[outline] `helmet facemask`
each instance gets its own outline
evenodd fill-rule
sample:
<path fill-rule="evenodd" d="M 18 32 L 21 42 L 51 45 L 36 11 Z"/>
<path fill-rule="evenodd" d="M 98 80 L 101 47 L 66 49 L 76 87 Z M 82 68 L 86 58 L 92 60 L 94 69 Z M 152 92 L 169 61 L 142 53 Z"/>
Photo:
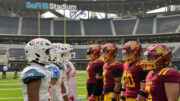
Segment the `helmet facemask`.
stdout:
<path fill-rule="evenodd" d="M 71 52 L 73 51 L 73 47 L 69 44 L 64 44 L 64 47 L 66 51 L 65 58 L 64 56 L 65 60 L 69 60 L 68 61 L 72 59 L 73 58 L 75 58 L 75 52 Z"/>
<path fill-rule="evenodd" d="M 109 62 L 107 61 L 111 60 L 115 58 L 115 56 L 118 56 L 116 54 L 110 51 L 106 52 L 103 52 L 102 54 L 102 58 L 104 62 Z"/>
<path fill-rule="evenodd" d="M 94 60 L 98 58 L 99 57 L 95 56 L 96 52 L 88 51 L 87 52 L 87 57 L 86 55 L 87 60 Z"/>
<path fill-rule="evenodd" d="M 87 60 L 95 60 L 99 58 L 100 56 L 100 51 L 101 49 L 99 45 L 95 44 L 90 46 L 89 47 L 87 50 L 87 55 L 86 56 Z"/>
<path fill-rule="evenodd" d="M 126 51 L 127 50 L 122 50 L 122 54 L 123 60 L 124 61 L 128 64 L 130 64 L 137 60 L 139 60 L 140 56 L 140 55 L 137 54 L 137 50 L 132 53 L 129 52 L 128 54 Z"/>
<path fill-rule="evenodd" d="M 168 52 L 165 53 L 160 56 L 157 57 L 149 55 L 148 54 L 146 51 L 144 54 L 144 56 L 143 60 L 140 64 L 144 70 L 151 70 L 164 68 L 164 66 L 169 65 L 171 61 L 171 58 L 167 60 L 166 57 L 168 56 Z"/>
<path fill-rule="evenodd" d="M 54 43 L 53 46 L 54 44 L 54 48 L 50 50 L 51 60 L 52 63 L 56 63 L 56 64 L 60 65 L 64 63 L 64 57 L 65 59 L 64 55 L 65 57 L 65 52 L 66 52 L 64 48 L 61 43 Z"/>

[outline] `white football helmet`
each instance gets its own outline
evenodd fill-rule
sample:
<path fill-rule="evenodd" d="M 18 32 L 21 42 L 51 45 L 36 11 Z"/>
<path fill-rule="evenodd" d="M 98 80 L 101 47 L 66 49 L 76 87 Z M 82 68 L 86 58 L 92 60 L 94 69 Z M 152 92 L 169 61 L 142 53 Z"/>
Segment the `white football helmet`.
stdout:
<path fill-rule="evenodd" d="M 72 60 L 70 59 L 75 58 L 75 52 L 71 52 L 73 51 L 73 47 L 69 44 L 64 44 L 64 46 L 65 46 L 67 50 L 65 58 L 67 60 Z"/>
<path fill-rule="evenodd" d="M 49 62 L 50 58 L 49 51 L 52 47 L 52 46 L 51 42 L 47 39 L 41 38 L 36 38 L 32 40 L 26 44 L 25 49 L 26 58 L 28 62 L 36 61 L 36 62 L 44 64 L 49 64 L 50 60 Z"/>
<path fill-rule="evenodd" d="M 66 51 L 66 50 L 63 44 L 61 43 L 53 43 L 53 48 L 50 50 L 51 60 L 53 63 L 62 64 L 64 62 L 64 58 Z"/>

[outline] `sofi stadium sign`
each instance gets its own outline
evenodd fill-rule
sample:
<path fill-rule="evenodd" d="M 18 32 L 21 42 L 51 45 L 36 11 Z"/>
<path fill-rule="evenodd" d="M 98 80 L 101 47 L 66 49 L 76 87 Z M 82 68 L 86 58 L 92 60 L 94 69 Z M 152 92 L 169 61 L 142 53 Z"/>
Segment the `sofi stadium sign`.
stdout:
<path fill-rule="evenodd" d="M 53 3 L 44 3 L 38 2 L 32 3 L 29 1 L 27 1 L 26 4 L 26 8 L 33 9 L 42 9 L 47 10 L 51 9 L 58 10 L 76 10 L 77 8 L 77 6 L 75 5 L 71 5 L 63 4 L 61 5 Z"/>

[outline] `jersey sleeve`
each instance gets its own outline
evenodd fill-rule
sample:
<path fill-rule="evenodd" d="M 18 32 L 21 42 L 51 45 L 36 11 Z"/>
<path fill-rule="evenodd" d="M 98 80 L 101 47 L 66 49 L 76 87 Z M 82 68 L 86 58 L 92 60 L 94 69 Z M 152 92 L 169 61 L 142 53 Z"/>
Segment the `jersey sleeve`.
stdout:
<path fill-rule="evenodd" d="M 103 62 L 99 60 L 100 61 L 96 62 L 95 67 L 95 74 L 101 76 L 102 76 L 103 68 L 104 62 Z"/>
<path fill-rule="evenodd" d="M 136 64 L 138 65 L 139 73 L 140 82 L 145 82 L 146 81 L 146 77 L 149 71 L 145 70 L 144 71 L 141 65 L 138 64 L 140 63 Z"/>
<path fill-rule="evenodd" d="M 60 74 L 59 70 L 55 67 L 50 67 L 46 69 L 48 70 L 48 71 L 52 73 L 52 74 L 51 78 L 58 79 L 60 75 Z"/>
<path fill-rule="evenodd" d="M 24 83 L 27 84 L 33 81 L 38 80 L 46 76 L 44 75 L 46 74 L 41 73 L 34 69 L 31 69 L 22 74 L 20 79 L 23 80 Z"/>
<path fill-rule="evenodd" d="M 116 77 L 121 77 L 123 73 L 124 67 L 122 63 L 118 62 L 118 64 L 117 62 L 115 66 L 114 64 L 113 72 L 113 76 Z"/>
<path fill-rule="evenodd" d="M 171 68 L 164 68 L 164 69 L 160 71 L 158 75 L 160 76 L 160 80 L 163 82 L 175 82 L 180 83 L 180 72 L 179 74 L 178 70 Z"/>

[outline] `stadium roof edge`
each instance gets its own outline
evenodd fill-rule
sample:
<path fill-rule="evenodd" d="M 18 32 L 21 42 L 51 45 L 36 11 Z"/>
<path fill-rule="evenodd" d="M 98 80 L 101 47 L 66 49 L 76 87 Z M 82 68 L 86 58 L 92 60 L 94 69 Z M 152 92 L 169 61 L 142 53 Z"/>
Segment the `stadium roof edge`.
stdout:
<path fill-rule="evenodd" d="M 169 36 L 176 35 L 180 35 L 180 33 L 160 33 L 156 34 L 148 34 L 134 35 L 118 35 L 114 36 L 110 35 L 91 35 L 87 36 L 89 35 L 83 36 L 77 36 L 79 35 L 74 36 L 68 35 L 65 37 L 70 38 L 72 37 L 73 38 L 98 38 L 96 37 L 101 38 L 110 38 L 125 37 L 123 38 L 128 37 L 143 37 L 152 36 L 150 37 L 159 36 Z M 13 38 L 16 37 L 20 37 L 18 38 L 22 37 L 20 38 L 24 37 L 29 38 L 27 37 L 35 38 L 39 36 L 37 35 L 19 35 L 15 34 L 11 35 L 4 34 L 0 34 L 0 38 L 5 37 Z M 64 35 L 56 35 L 52 36 L 46 35 L 41 35 L 41 37 L 47 38 L 51 38 L 64 37 Z"/>

